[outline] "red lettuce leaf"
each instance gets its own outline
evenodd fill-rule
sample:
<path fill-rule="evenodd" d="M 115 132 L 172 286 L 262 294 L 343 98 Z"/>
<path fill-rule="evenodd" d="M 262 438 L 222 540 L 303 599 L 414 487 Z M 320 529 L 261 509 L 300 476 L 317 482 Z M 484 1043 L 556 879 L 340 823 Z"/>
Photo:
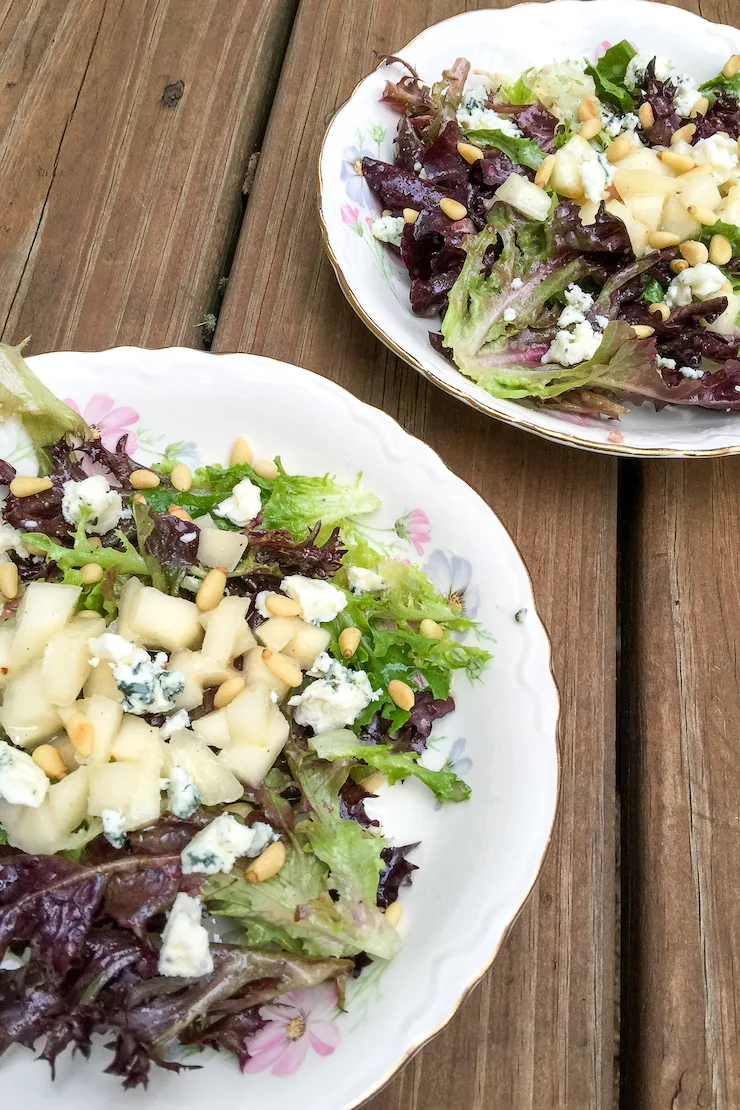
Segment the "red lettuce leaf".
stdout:
<path fill-rule="evenodd" d="M 515 114 L 515 118 L 517 125 L 526 137 L 534 139 L 545 153 L 549 154 L 554 153 L 555 147 L 554 142 L 556 129 L 559 123 L 558 119 L 539 103 L 534 102 Z"/>
<path fill-rule="evenodd" d="M 579 214 L 579 206 L 572 201 L 557 204 L 547 230 L 551 249 L 549 253 L 558 254 L 569 252 L 588 253 L 596 253 L 621 256 L 618 261 L 621 266 L 635 258 L 626 228 L 623 222 L 615 216 L 607 212 L 603 202 L 599 206 L 594 224 L 583 226 Z"/>
<path fill-rule="evenodd" d="M 653 146 L 669 146 L 671 136 L 679 127 L 681 122 L 674 105 L 677 88 L 671 81 L 659 81 L 655 75 L 655 65 L 656 59 L 652 59 L 647 67 L 638 96 L 636 111 L 646 102 L 653 110 L 654 122 L 652 127 L 642 130 L 641 136 L 646 145 Z"/>
<path fill-rule="evenodd" d="M 259 562 L 276 565 L 284 575 L 301 574 L 310 577 L 328 579 L 334 577 L 341 565 L 341 560 L 346 551 L 341 542 L 339 528 L 335 528 L 324 544 L 315 544 L 321 529 L 319 520 L 304 539 L 295 539 L 289 531 L 280 529 L 268 530 L 253 530 L 249 532 L 249 550 L 255 553 Z"/>
<path fill-rule="evenodd" d="M 363 174 L 369 186 L 380 199 L 382 207 L 398 213 L 407 207 L 420 211 L 425 208 L 438 207 L 440 200 L 446 196 L 444 191 L 423 180 L 413 171 L 366 156 L 362 160 Z"/>
<path fill-rule="evenodd" d="M 734 139 L 740 138 L 740 100 L 726 89 L 720 89 L 717 93 L 717 97 L 704 116 L 699 115 L 693 121 L 696 125 L 696 130 L 692 139 L 692 144 L 719 132 L 724 132 Z"/>
<path fill-rule="evenodd" d="M 379 908 L 385 909 L 397 900 L 401 886 L 411 884 L 411 874 L 419 867 L 406 859 L 407 855 L 420 845 L 418 843 L 396 847 L 386 847 L 380 854 L 385 866 L 379 877 L 377 904 Z"/>

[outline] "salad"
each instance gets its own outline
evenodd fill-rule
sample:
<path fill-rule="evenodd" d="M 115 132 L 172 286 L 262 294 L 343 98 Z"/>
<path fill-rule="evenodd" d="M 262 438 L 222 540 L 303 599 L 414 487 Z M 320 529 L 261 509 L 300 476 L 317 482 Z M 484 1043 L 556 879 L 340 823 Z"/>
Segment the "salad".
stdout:
<path fill-rule="evenodd" d="M 425 751 L 434 722 L 454 711 L 452 684 L 456 671 L 477 679 L 490 658 L 458 604 L 441 596 L 420 568 L 374 551 L 355 519 L 379 508 L 379 499 L 359 483 L 343 486 L 330 476 L 289 475 L 279 460 L 256 461 L 244 438 L 232 445 L 230 463 L 191 470 L 171 447 L 159 466 L 143 467 L 127 454 L 125 436 L 109 451 L 99 433 L 37 380 L 16 348 L 0 346 L 0 416 L 22 421 L 38 458 L 39 476 L 18 475 L 8 461 L 0 461 L 3 496 L 0 535 L 0 1056 L 13 1044 L 35 1047 L 51 1066 L 68 1046 L 88 1057 L 94 1032 L 113 1053 L 106 1069 L 130 1088 L 147 1084 L 152 1064 L 172 1072 L 198 1065 L 191 1057 L 205 1047 L 232 1052 L 246 1068 L 251 1038 L 264 1027 L 263 1007 L 299 987 L 332 983 L 341 1005 L 345 982 L 374 961 L 389 961 L 399 948 L 400 888 L 411 881 L 413 844 L 391 844 L 372 808 L 378 793 L 414 777 L 437 803 L 464 803 L 471 791 L 447 764 L 435 770 Z"/>
<path fill-rule="evenodd" d="M 514 76 L 474 69 L 461 57 L 430 87 L 400 58 L 407 74 L 386 84 L 381 100 L 400 114 L 393 164 L 365 156 L 356 166 L 378 198 L 382 212 L 372 225 L 372 234 L 398 253 L 409 274 L 411 307 L 419 316 L 441 316 L 441 326 L 430 333 L 431 345 L 495 398 L 523 399 L 585 416 L 618 419 L 626 401 L 696 405 L 726 410 L 740 409 L 740 55 L 732 56 L 718 76 L 700 85 L 663 57 L 641 53 L 626 41 L 611 46 L 594 62 L 565 60 Z"/>

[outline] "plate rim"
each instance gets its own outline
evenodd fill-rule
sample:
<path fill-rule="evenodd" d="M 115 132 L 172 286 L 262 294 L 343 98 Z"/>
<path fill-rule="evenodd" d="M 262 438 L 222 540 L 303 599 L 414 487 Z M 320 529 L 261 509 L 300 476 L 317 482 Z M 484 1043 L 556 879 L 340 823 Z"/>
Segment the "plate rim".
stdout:
<path fill-rule="evenodd" d="M 382 330 L 360 303 L 351 289 L 331 244 L 323 210 L 323 180 L 322 165 L 326 143 L 339 114 L 350 104 L 359 90 L 385 62 L 381 61 L 357 82 L 348 96 L 333 113 L 324 131 L 317 158 L 317 206 L 323 246 L 343 294 L 363 323 L 385 346 L 434 385 L 485 416 L 533 434 L 544 439 L 591 452 L 619 457 L 680 459 L 725 457 L 740 454 L 740 432 L 737 444 L 713 448 L 681 449 L 657 447 L 637 447 L 619 444 L 593 442 L 575 433 L 545 429 L 523 415 L 521 417 L 487 407 L 465 390 L 445 381 L 432 369 L 426 366 Z M 401 55 L 431 30 L 470 16 L 478 16 L 484 11 L 492 16 L 528 8 L 541 12 L 544 7 L 564 6 L 573 8 L 583 0 L 548 0 L 544 4 L 530 1 L 502 9 L 479 9 L 461 12 L 429 25 L 394 53 Z M 647 0 L 622 0 L 623 9 L 648 9 L 665 12 L 665 4 Z M 715 22 L 687 9 L 674 9 L 696 21 L 722 30 L 739 31 L 728 24 Z M 589 7 L 608 7 L 613 10 L 612 0 L 590 0 Z M 523 414 L 529 411 L 522 405 Z M 465 376 L 455 367 L 460 377 Z"/>
<path fill-rule="evenodd" d="M 523 570 L 533 602 L 534 615 L 544 638 L 548 676 L 553 696 L 555 776 L 554 801 L 547 834 L 539 860 L 530 880 L 502 930 L 498 940 L 483 966 L 479 968 L 461 989 L 453 1005 L 440 1022 L 417 1042 L 405 1051 L 388 1072 L 358 1098 L 342 1105 L 342 1110 L 355 1110 L 384 1088 L 413 1057 L 448 1025 L 476 986 L 492 966 L 518 918 L 532 894 L 552 845 L 555 825 L 560 809 L 563 784 L 560 726 L 562 713 L 562 697 L 553 666 L 552 640 L 546 626 L 540 615 L 530 571 L 518 545 L 495 511 L 476 490 L 450 468 L 438 452 L 423 440 L 407 431 L 396 418 L 385 411 L 357 397 L 346 388 L 331 379 L 293 363 L 249 352 L 211 352 L 180 346 L 151 348 L 121 345 L 97 351 L 52 351 L 26 357 L 31 367 L 48 362 L 53 363 L 58 356 L 96 358 L 114 354 L 119 356 L 127 352 L 157 356 L 161 354 L 180 355 L 204 362 L 224 358 L 274 364 L 310 376 L 314 385 L 342 395 L 345 402 L 369 410 L 413 442 L 434 466 L 440 468 L 456 482 L 465 487 L 482 508 L 492 515 L 511 545 Z"/>

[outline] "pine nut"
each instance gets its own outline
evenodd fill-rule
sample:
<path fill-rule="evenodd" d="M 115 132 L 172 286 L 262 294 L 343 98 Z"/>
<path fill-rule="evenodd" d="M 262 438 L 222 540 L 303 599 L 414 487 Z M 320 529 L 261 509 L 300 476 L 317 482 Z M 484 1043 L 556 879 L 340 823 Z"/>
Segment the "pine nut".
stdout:
<path fill-rule="evenodd" d="M 82 757 L 88 757 L 92 754 L 94 746 L 94 729 L 91 722 L 81 714 L 75 713 L 66 724 L 66 730 L 69 738 L 78 755 Z"/>
<path fill-rule="evenodd" d="M 387 692 L 393 702 L 402 710 L 409 711 L 413 708 L 415 701 L 415 694 L 411 687 L 406 683 L 397 679 L 393 679 L 388 683 Z"/>
<path fill-rule="evenodd" d="M 42 744 L 33 751 L 32 758 L 35 764 L 46 774 L 48 778 L 59 780 L 65 777 L 67 773 L 66 767 L 60 750 L 49 744 Z"/>
<path fill-rule="evenodd" d="M 50 479 L 41 477 L 16 476 L 9 484 L 10 493 L 19 498 L 31 496 L 44 492 L 52 488 L 53 483 Z"/>
<path fill-rule="evenodd" d="M 265 606 L 269 612 L 276 616 L 285 617 L 294 617 L 299 616 L 302 612 L 301 604 L 297 601 L 282 594 L 274 593 L 270 593 L 264 600 Z"/>
<path fill-rule="evenodd" d="M 171 515 L 181 520 L 188 522 L 192 522 L 192 516 L 183 508 L 176 504 L 171 504 L 168 509 L 168 515 Z"/>
<path fill-rule="evenodd" d="M 133 501 L 137 503 L 145 505 L 147 504 L 146 499 L 141 493 L 136 493 L 133 497 Z"/>
<path fill-rule="evenodd" d="M 413 224 L 418 218 L 420 213 L 416 210 L 412 208 L 403 208 L 403 216 L 405 223 L 409 224 Z"/>
<path fill-rule="evenodd" d="M 0 565 L 0 590 L 7 600 L 11 600 L 17 598 L 19 587 L 19 574 L 17 565 L 10 560 Z"/>
<path fill-rule="evenodd" d="M 592 97 L 586 97 L 581 100 L 578 106 L 577 114 L 579 122 L 584 122 L 589 119 L 596 118 L 598 119 L 599 113 Z"/>
<path fill-rule="evenodd" d="M 670 309 L 665 303 L 661 302 L 652 304 L 649 309 L 650 313 L 653 314 L 660 315 L 662 322 L 666 322 L 670 316 Z"/>
<path fill-rule="evenodd" d="M 160 485 L 160 477 L 152 471 L 145 469 L 137 469 L 132 472 L 129 477 L 129 481 L 132 487 L 138 490 L 145 489 L 153 489 Z"/>
<path fill-rule="evenodd" d="M 420 622 L 419 629 L 420 633 L 428 638 L 437 639 L 443 638 L 444 633 L 442 627 L 434 620 L 429 618 L 425 618 Z"/>
<path fill-rule="evenodd" d="M 384 918 L 392 927 L 397 928 L 402 916 L 402 908 L 400 902 L 397 901 L 390 904 L 386 909 L 384 913 Z"/>
<path fill-rule="evenodd" d="M 639 338 L 647 338 L 655 334 L 655 330 L 653 327 L 646 325 L 632 325 L 632 329 L 635 335 Z"/>
<path fill-rule="evenodd" d="M 385 217 L 392 216 L 392 210 L 388 209 L 384 209 L 383 211 L 382 209 L 381 215 Z"/>
<path fill-rule="evenodd" d="M 102 567 L 96 563 L 88 563 L 81 568 L 81 577 L 84 585 L 92 585 L 100 581 L 103 577 L 104 573 Z"/>
<path fill-rule="evenodd" d="M 674 259 L 669 263 L 669 267 L 673 273 L 677 274 L 688 268 L 689 268 L 689 262 L 683 259 Z"/>
<path fill-rule="evenodd" d="M 262 460 L 254 463 L 253 467 L 255 474 L 264 479 L 273 481 L 277 479 L 278 475 L 278 469 L 273 460 Z"/>
<path fill-rule="evenodd" d="M 669 247 L 678 245 L 680 242 L 680 237 L 673 233 L 661 231 L 656 231 L 648 233 L 648 244 L 656 249 L 664 249 Z"/>
<path fill-rule="evenodd" d="M 457 145 L 458 152 L 465 161 L 472 165 L 477 161 L 484 158 L 483 151 L 478 147 L 472 144 L 460 141 Z"/>
<path fill-rule="evenodd" d="M 599 133 L 601 129 L 601 124 L 599 119 L 595 118 L 590 118 L 582 122 L 578 130 L 579 136 L 588 141 L 596 137 Z"/>
<path fill-rule="evenodd" d="M 195 600 L 199 610 L 203 612 L 212 610 L 217 606 L 223 597 L 227 579 L 225 568 L 217 567 L 208 571 L 197 592 Z"/>
<path fill-rule="evenodd" d="M 702 205 L 691 204 L 686 206 L 687 212 L 702 224 L 706 226 L 710 226 L 716 223 L 717 217 L 715 213 L 710 209 Z"/>
<path fill-rule="evenodd" d="M 690 170 L 683 174 L 679 175 L 682 182 L 683 181 L 700 176 L 707 176 L 713 173 L 711 165 L 706 164 L 702 164 L 696 166 Z"/>
<path fill-rule="evenodd" d="M 696 162 L 692 157 L 669 150 L 664 150 L 659 152 L 658 157 L 664 164 L 674 170 L 678 174 L 682 174 L 687 172 L 696 166 Z"/>
<path fill-rule="evenodd" d="M 722 74 L 726 79 L 730 79 L 736 75 L 740 69 L 740 55 L 734 53 L 725 64 L 722 70 Z"/>
<path fill-rule="evenodd" d="M 42 556 L 46 554 L 45 550 L 35 545 L 31 544 L 25 544 L 26 547 L 30 555 L 38 556 Z M 93 546 L 102 546 L 101 542 L 97 545 L 92 543 L 92 538 L 90 538 L 88 542 Z"/>
<path fill-rule="evenodd" d="M 177 463 L 173 469 L 170 476 L 171 482 L 174 488 L 181 492 L 187 492 L 192 488 L 193 476 L 189 467 L 183 463 Z"/>
<path fill-rule="evenodd" d="M 632 146 L 630 139 L 625 136 L 620 136 L 611 143 L 606 150 L 606 156 L 609 163 L 613 164 L 621 160 L 628 155 Z"/>
<path fill-rule="evenodd" d="M 556 160 L 554 155 L 547 155 L 544 159 L 537 171 L 534 180 L 535 185 L 544 189 L 549 181 L 555 166 Z"/>
<path fill-rule="evenodd" d="M 263 882 L 277 875 L 284 865 L 286 858 L 286 850 L 282 841 L 274 841 L 251 863 L 245 874 L 246 880 L 251 883 Z"/>
<path fill-rule="evenodd" d="M 716 234 L 711 237 L 708 255 L 710 261 L 717 266 L 722 266 L 728 264 L 732 257 L 733 249 L 731 243 L 724 235 Z"/>
<path fill-rule="evenodd" d="M 224 681 L 218 688 L 214 696 L 214 708 L 219 709 L 231 703 L 246 686 L 245 680 L 241 677 L 235 676 Z"/>
<path fill-rule="evenodd" d="M 645 131 L 653 127 L 655 122 L 654 113 L 652 107 L 649 102 L 645 102 L 639 107 L 638 116 L 641 126 Z"/>
<path fill-rule="evenodd" d="M 730 293 L 733 291 L 733 287 L 730 281 L 726 279 L 720 288 L 720 292 L 726 293 Z"/>
<path fill-rule="evenodd" d="M 467 210 L 465 206 L 454 199 L 445 197 L 439 203 L 440 208 L 444 214 L 448 216 L 452 221 L 456 222 L 464 219 L 467 215 Z"/>
<path fill-rule="evenodd" d="M 99 548 L 103 547 L 101 538 L 98 536 L 91 536 L 87 538 L 88 545 L 93 548 Z"/>
<path fill-rule="evenodd" d="M 252 450 L 243 437 L 238 437 L 234 443 L 231 451 L 230 460 L 230 465 L 247 465 L 251 464 L 254 456 Z"/>
<path fill-rule="evenodd" d="M 708 248 L 703 244 L 694 240 L 686 240 L 679 246 L 679 250 L 682 256 L 690 266 L 706 263 L 708 260 Z"/>
<path fill-rule="evenodd" d="M 278 652 L 273 652 L 265 648 L 262 653 L 262 659 L 265 665 L 272 674 L 290 687 L 294 688 L 299 686 L 303 680 L 303 676 L 299 666 L 293 660 Z"/>
<path fill-rule="evenodd" d="M 348 627 L 343 629 L 338 638 L 338 643 L 341 653 L 344 658 L 350 658 L 354 655 L 361 640 L 361 633 L 359 629 L 355 627 Z"/>
<path fill-rule="evenodd" d="M 670 140 L 671 146 L 679 142 L 685 142 L 690 143 L 696 132 L 696 124 L 689 123 L 677 129 L 672 135 Z"/>
<path fill-rule="evenodd" d="M 695 119 L 698 115 L 705 116 L 709 108 L 709 102 L 707 97 L 701 96 L 695 103 L 690 112 L 690 118 Z"/>
<path fill-rule="evenodd" d="M 89 620 L 98 618 L 99 614 L 93 610 L 88 609 L 84 609 L 77 613 L 75 619 L 78 620 Z"/>
<path fill-rule="evenodd" d="M 369 793 L 375 793 L 382 788 L 387 785 L 387 778 L 382 772 L 376 771 L 362 780 L 361 786 Z"/>

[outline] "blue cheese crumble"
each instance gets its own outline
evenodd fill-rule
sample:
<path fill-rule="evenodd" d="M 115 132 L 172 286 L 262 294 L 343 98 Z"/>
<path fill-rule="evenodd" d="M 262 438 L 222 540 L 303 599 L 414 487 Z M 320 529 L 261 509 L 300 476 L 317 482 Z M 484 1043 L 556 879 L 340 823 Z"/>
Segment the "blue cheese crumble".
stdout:
<path fill-rule="evenodd" d="M 382 576 L 369 569 L 358 567 L 350 567 L 348 571 L 348 580 L 352 594 L 359 595 L 365 593 L 377 592 L 385 588 L 387 584 L 385 580 Z"/>
<path fill-rule="evenodd" d="M 395 246 L 400 247 L 405 222 L 403 217 L 381 216 L 374 221 L 371 227 L 371 234 L 378 240 Z"/>
<path fill-rule="evenodd" d="M 343 591 L 325 581 L 300 575 L 289 575 L 284 578 L 280 585 L 281 590 L 301 605 L 303 620 L 315 624 L 321 624 L 332 620 L 347 606 L 347 598 Z"/>
<path fill-rule="evenodd" d="M 176 731 L 190 728 L 190 718 L 188 713 L 185 709 L 181 709 L 167 718 L 159 729 L 160 737 L 167 742 Z"/>
<path fill-rule="evenodd" d="M 119 492 L 111 490 L 108 480 L 102 475 L 95 475 L 81 481 L 66 481 L 63 486 L 62 515 L 69 524 L 76 526 L 79 522 L 83 508 L 92 510 L 86 521 L 85 528 L 87 532 L 103 534 L 117 527 L 122 513 L 122 500 Z"/>
<path fill-rule="evenodd" d="M 168 793 L 168 808 L 177 818 L 186 819 L 197 810 L 201 802 L 201 795 L 190 774 L 183 767 L 175 766 L 170 770 L 167 789 Z"/>
<path fill-rule="evenodd" d="M 160 652 L 152 659 L 148 652 L 114 633 L 104 633 L 101 637 L 89 639 L 88 644 L 92 656 L 91 663 L 95 667 L 105 660 L 111 668 L 117 687 L 124 696 L 122 704 L 124 711 L 137 715 L 149 713 L 166 713 L 173 709 L 175 699 L 185 689 L 185 677 L 180 672 L 167 670 L 167 654 Z"/>
<path fill-rule="evenodd" d="M 122 849 L 126 839 L 125 835 L 126 831 L 125 819 L 121 812 L 113 809 L 103 809 L 101 815 L 104 836 L 113 847 L 117 849 Z"/>
<path fill-rule="evenodd" d="M 466 131 L 489 130 L 496 130 L 513 137 L 522 137 L 522 132 L 512 120 L 498 115 L 494 110 L 485 107 L 489 91 L 488 82 L 479 75 L 473 75 L 464 91 L 462 102 L 456 113 L 458 122 L 461 128 Z"/>
<path fill-rule="evenodd" d="M 30 755 L 16 748 L 4 741 L 0 741 L 0 797 L 9 803 L 38 809 L 46 797 L 50 784 L 50 780 L 41 768 L 36 765 Z"/>
<path fill-rule="evenodd" d="M 243 528 L 259 515 L 261 508 L 261 499 L 259 487 L 252 483 L 249 478 L 244 478 L 234 486 L 229 497 L 214 507 L 213 511 L 216 515 L 228 520 L 238 528 Z"/>
<path fill-rule="evenodd" d="M 330 730 L 344 727 L 353 723 L 359 715 L 378 695 L 372 688 L 367 674 L 361 670 L 352 670 L 345 667 L 337 660 L 331 658 L 326 652 L 321 652 L 307 675 L 318 678 L 306 687 L 301 693 L 291 698 L 288 703 L 294 710 L 294 719 L 298 724 L 311 727 L 316 735 Z"/>
<path fill-rule="evenodd" d="M 200 899 L 181 892 L 176 897 L 168 916 L 162 936 L 162 945 L 159 957 L 158 968 L 160 975 L 189 978 L 201 978 L 213 972 L 213 959 L 210 949 L 208 932 L 202 924 L 202 904 Z"/>
<path fill-rule="evenodd" d="M 230 873 L 237 858 L 258 856 L 272 842 L 278 838 L 272 827 L 260 821 L 250 826 L 243 825 L 230 814 L 222 814 L 197 834 L 181 853 L 181 868 L 184 874 L 198 873 L 211 874 Z"/>

